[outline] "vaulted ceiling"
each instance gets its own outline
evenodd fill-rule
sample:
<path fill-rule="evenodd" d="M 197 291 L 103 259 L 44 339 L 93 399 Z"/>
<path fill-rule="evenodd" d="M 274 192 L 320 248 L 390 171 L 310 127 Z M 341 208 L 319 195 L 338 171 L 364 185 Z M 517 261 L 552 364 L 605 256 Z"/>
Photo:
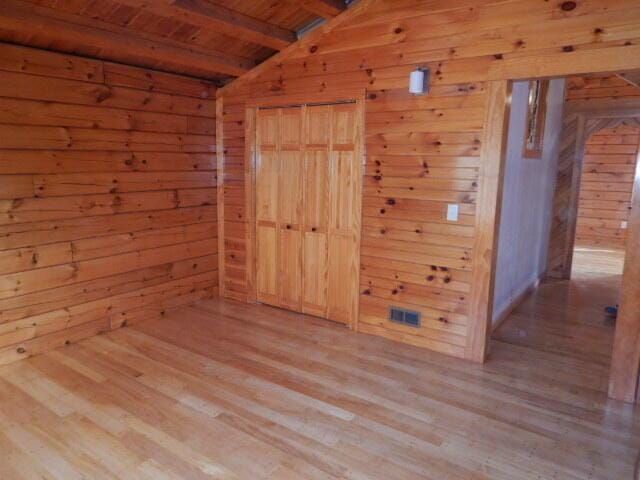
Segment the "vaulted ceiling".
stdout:
<path fill-rule="evenodd" d="M 223 82 L 240 75 L 297 40 L 296 32 L 322 18 L 333 18 L 345 8 L 345 0 L 0 0 L 0 41 L 4 41 L 141 66 Z"/>

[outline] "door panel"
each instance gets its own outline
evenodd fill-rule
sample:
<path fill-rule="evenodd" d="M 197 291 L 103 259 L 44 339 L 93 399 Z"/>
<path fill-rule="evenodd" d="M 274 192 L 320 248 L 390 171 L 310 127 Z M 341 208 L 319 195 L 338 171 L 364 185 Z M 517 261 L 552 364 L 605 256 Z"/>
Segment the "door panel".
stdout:
<path fill-rule="evenodd" d="M 280 109 L 281 113 L 281 121 L 280 142 L 283 149 L 295 148 L 299 150 L 302 139 L 302 108 L 298 107 L 294 108 Z"/>
<path fill-rule="evenodd" d="M 278 299 L 280 306 L 298 312 L 302 311 L 301 303 L 302 285 L 302 256 L 301 252 L 302 244 L 302 231 L 298 228 L 294 229 L 288 225 L 280 227 L 279 242 L 278 270 L 279 274 L 278 289 Z"/>
<path fill-rule="evenodd" d="M 258 224 L 256 231 L 256 252 L 257 256 L 256 271 L 257 300 L 261 302 L 276 306 L 278 305 L 278 293 L 277 289 L 278 281 L 277 256 L 277 231 L 274 225 L 262 225 Z"/>
<path fill-rule="evenodd" d="M 278 129 L 278 111 L 262 111 L 258 113 L 256 129 L 257 140 L 256 177 L 255 195 L 256 201 L 256 296 L 258 301 L 278 306 L 277 287 L 278 280 L 277 261 L 277 241 L 278 231 L 277 227 L 278 211 L 278 176 L 280 169 L 280 161 L 277 151 Z"/>
<path fill-rule="evenodd" d="M 328 241 L 328 275 L 327 318 L 352 325 L 356 322 L 358 295 L 359 263 L 359 233 L 360 213 L 359 204 L 361 167 L 356 151 L 356 110 L 354 105 L 337 105 L 332 107 L 331 124 L 330 183 Z"/>
<path fill-rule="evenodd" d="M 359 260 L 355 256 L 354 246 L 355 242 L 351 235 L 330 235 L 328 241 L 328 259 L 329 263 L 328 276 L 327 315 L 327 319 L 347 324 L 351 321 L 353 302 L 357 301 L 357 288 L 354 296 L 354 282 L 358 277 L 358 268 Z"/>
<path fill-rule="evenodd" d="M 307 108 L 306 116 L 305 137 L 307 148 L 314 148 L 318 146 L 328 147 L 329 143 L 331 126 L 330 118 L 331 110 L 331 106 L 315 106 Z"/>
<path fill-rule="evenodd" d="M 313 232 L 310 228 L 304 233 L 303 256 L 303 288 L 302 311 L 317 316 L 326 317 L 327 309 L 328 260 L 328 250 L 326 230 L 319 232 Z"/>
<path fill-rule="evenodd" d="M 356 106 L 348 104 L 274 109 L 262 111 L 257 120 L 256 213 L 256 261 L 258 300 L 289 309 L 319 316 L 347 324 L 355 324 L 357 311 L 359 262 L 358 254 L 360 219 L 361 166 L 356 146 L 359 126 Z"/>
<path fill-rule="evenodd" d="M 328 224 L 329 190 L 329 160 L 327 150 L 305 151 L 305 190 L 304 221 L 306 226 L 318 228 L 325 228 Z"/>
<path fill-rule="evenodd" d="M 304 165 L 299 151 L 282 151 L 280 154 L 280 170 L 275 181 L 279 183 L 279 196 L 276 203 L 279 204 L 279 212 L 278 219 L 280 223 L 286 223 L 299 227 L 302 222 L 303 191 Z"/>
<path fill-rule="evenodd" d="M 354 160 L 353 152 L 343 151 L 340 151 L 331 153 L 330 222 L 330 233 L 335 232 L 349 232 L 354 226 L 355 190 L 356 174 L 357 166 Z"/>
<path fill-rule="evenodd" d="M 255 190 L 256 200 L 256 220 L 266 220 L 276 222 L 278 218 L 278 194 L 280 163 L 277 152 L 273 151 L 259 151 L 256 164 L 256 186 Z"/>

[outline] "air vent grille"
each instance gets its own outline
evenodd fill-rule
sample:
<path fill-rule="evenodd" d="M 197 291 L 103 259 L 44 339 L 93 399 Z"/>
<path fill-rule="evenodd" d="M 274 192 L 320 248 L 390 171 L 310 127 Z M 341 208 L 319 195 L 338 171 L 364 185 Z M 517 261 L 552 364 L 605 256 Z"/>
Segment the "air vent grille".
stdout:
<path fill-rule="evenodd" d="M 389 311 L 389 320 L 396 323 L 407 325 L 413 327 L 421 327 L 421 316 L 420 312 L 413 311 L 396 307 L 391 307 Z"/>

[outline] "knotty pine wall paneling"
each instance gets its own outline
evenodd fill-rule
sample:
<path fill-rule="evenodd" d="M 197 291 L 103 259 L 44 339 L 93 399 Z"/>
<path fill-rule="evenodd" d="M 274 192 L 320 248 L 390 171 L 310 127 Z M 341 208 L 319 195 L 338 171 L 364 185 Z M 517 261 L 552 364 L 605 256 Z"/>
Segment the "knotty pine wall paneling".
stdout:
<path fill-rule="evenodd" d="M 626 243 L 627 228 L 631 206 L 631 201 L 640 141 L 640 126 L 633 121 L 633 125 L 622 125 L 601 130 L 593 135 L 587 140 L 582 170 L 575 245 L 579 247 L 591 247 L 618 250 L 624 250 Z"/>
<path fill-rule="evenodd" d="M 567 80 L 567 92 L 563 119 L 562 138 L 563 147 L 559 156 L 554 197 L 552 231 L 549 245 L 547 275 L 554 278 L 570 279 L 574 247 L 577 240 L 584 243 L 585 238 L 592 238 L 589 242 L 592 246 L 596 237 L 610 237 L 612 224 L 610 220 L 603 224 L 608 227 L 602 231 L 602 223 L 591 219 L 577 226 L 581 206 L 591 210 L 603 200 L 603 210 L 610 210 L 613 204 L 608 202 L 621 202 L 620 206 L 629 205 L 630 196 L 619 192 L 599 193 L 581 189 L 582 174 L 589 170 L 608 169 L 608 179 L 617 181 L 620 175 L 614 175 L 612 169 L 630 170 L 626 167 L 599 167 L 593 156 L 585 153 L 586 143 L 591 136 L 599 131 L 617 127 L 622 123 L 637 124 L 639 119 L 633 117 L 640 107 L 640 89 L 611 73 L 569 76 Z M 615 157 L 611 156 L 604 163 L 612 163 Z M 627 157 L 626 162 L 634 163 L 634 159 Z M 612 248 L 612 244 L 619 241 L 612 241 L 607 248 Z M 625 160 L 618 156 L 616 162 Z M 625 236 L 620 230 L 616 235 Z M 620 147 L 611 146 L 611 151 Z M 594 149 L 607 147 L 589 147 Z"/>
<path fill-rule="evenodd" d="M 590 69 L 613 70 L 638 64 L 640 29 L 640 4 L 630 0 L 600 0 L 571 2 L 528 0 L 460 0 L 363 0 L 334 20 L 217 93 L 224 101 L 224 196 L 225 292 L 230 298 L 247 299 L 247 245 L 244 118 L 246 103 L 258 100 L 295 97 L 302 103 L 305 97 L 329 94 L 334 98 L 357 91 L 366 93 L 366 167 L 364 183 L 361 263 L 360 330 L 457 356 L 477 357 L 469 347 L 470 331 L 477 317 L 470 311 L 470 299 L 478 286 L 472 284 L 473 246 L 477 234 L 476 199 L 481 183 L 479 173 L 487 81 L 586 72 Z M 387 322 L 388 308 L 394 304 L 422 312 L 423 326 L 417 329 Z M 408 93 L 408 75 L 415 67 L 431 67 L 431 89 L 429 95 L 413 96 Z M 459 222 L 446 221 L 447 203 L 460 204 Z"/>
<path fill-rule="evenodd" d="M 157 72 L 0 43 L 0 364 L 27 357 L 84 337 L 117 328 L 131 321 L 162 314 L 165 309 L 217 293 L 218 277 L 216 192 L 215 87 L 207 83 Z"/>

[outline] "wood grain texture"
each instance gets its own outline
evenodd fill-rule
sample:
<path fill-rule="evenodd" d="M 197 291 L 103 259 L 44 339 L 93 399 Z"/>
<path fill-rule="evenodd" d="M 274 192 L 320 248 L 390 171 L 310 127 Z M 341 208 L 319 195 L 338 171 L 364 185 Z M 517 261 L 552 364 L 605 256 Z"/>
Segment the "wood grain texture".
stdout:
<path fill-rule="evenodd" d="M 612 398 L 632 403 L 636 403 L 639 383 L 638 375 L 640 370 L 640 252 L 637 247 L 640 243 L 640 156 L 636 154 L 637 160 L 635 174 L 633 180 L 631 207 L 626 251 L 620 298 L 620 308 L 617 320 L 612 362 L 609 383 L 609 393 Z"/>
<path fill-rule="evenodd" d="M 264 60 L 295 41 L 297 30 L 320 18 L 318 14 L 303 9 L 299 2 L 260 0 L 238 0 L 214 3 L 204 0 L 80 0 L 62 2 L 35 0 L 6 0 L 0 13 L 1 32 L 0 40 L 18 44 L 141 66 L 158 70 L 217 80 L 233 77 Z"/>
<path fill-rule="evenodd" d="M 244 117 L 246 106 L 296 97 L 299 104 L 322 95 L 328 100 L 350 91 L 365 96 L 365 136 L 366 158 L 363 198 L 363 234 L 360 260 L 362 275 L 359 318 L 367 315 L 383 323 L 392 304 L 421 312 L 426 327 L 418 331 L 377 326 L 370 332 L 458 356 L 465 356 L 467 332 L 476 328 L 477 318 L 470 314 L 476 228 L 481 144 L 485 126 L 486 81 L 608 71 L 614 67 L 628 69 L 640 67 L 637 26 L 640 15 L 637 4 L 628 0 L 577 2 L 574 9 L 564 10 L 561 3 L 530 0 L 465 2 L 396 0 L 363 0 L 217 93 L 225 99 L 225 131 L 232 143 L 226 142 L 225 165 L 234 165 L 225 178 L 225 213 L 234 223 L 232 242 L 237 249 L 227 263 L 229 294 L 237 299 L 247 298 L 245 250 L 246 223 L 242 203 L 246 182 L 243 174 L 245 161 Z M 418 66 L 431 68 L 430 95 L 412 96 L 407 92 L 409 73 Z M 447 203 L 460 204 L 460 220 L 456 223 L 446 221 Z M 457 294 L 456 302 L 440 300 L 450 294 Z"/>
<path fill-rule="evenodd" d="M 587 140 L 582 170 L 575 245 L 597 247 L 608 249 L 625 249 L 628 223 L 631 207 L 631 200 L 640 141 L 640 124 L 629 121 L 616 126 L 598 131 Z"/>
<path fill-rule="evenodd" d="M 579 237 L 589 243 L 604 242 L 610 247 L 617 243 L 617 248 L 621 248 L 620 240 L 615 239 L 616 230 L 611 219 L 590 221 L 578 227 L 578 217 L 581 204 L 588 210 L 597 204 L 604 210 L 610 210 L 613 202 L 620 200 L 628 202 L 631 194 L 613 190 L 600 193 L 583 191 L 581 187 L 585 168 L 599 168 L 591 162 L 593 155 L 586 153 L 586 142 L 599 131 L 624 125 L 638 125 L 638 89 L 630 86 L 619 78 L 610 74 L 594 74 L 567 78 L 567 97 L 563 119 L 562 148 L 559 158 L 553 204 L 553 215 L 548 258 L 548 275 L 555 278 L 570 278 L 575 241 Z M 629 148 L 611 145 L 590 147 L 601 155 L 605 150 L 611 150 L 611 163 L 618 154 L 614 151 Z M 612 189 L 611 183 L 602 182 L 603 188 Z M 592 187 L 599 184 L 590 181 Z M 592 164 L 586 167 L 587 160 Z"/>
<path fill-rule="evenodd" d="M 511 101 L 512 83 L 508 81 L 493 81 L 487 85 L 487 101 L 484 136 L 480 159 L 481 163 L 479 179 L 481 186 L 478 195 L 478 212 L 476 216 L 474 251 L 474 262 L 472 266 L 472 277 L 470 305 L 470 315 L 474 322 L 467 330 L 466 358 L 483 363 L 488 353 L 493 315 L 495 279 L 499 240 L 500 220 L 505 171 Z"/>
<path fill-rule="evenodd" d="M 250 179 L 254 177 L 255 204 L 244 205 L 247 210 L 255 209 L 255 221 L 251 226 L 255 232 L 255 274 L 256 295 L 257 301 L 299 312 L 308 313 L 356 327 L 359 282 L 360 204 L 362 185 L 362 101 L 353 103 L 292 106 L 256 110 L 256 130 L 248 134 L 256 139 L 254 161 L 251 165 Z"/>
<path fill-rule="evenodd" d="M 46 351 L 66 343 L 148 317 L 157 316 L 167 308 L 216 294 L 218 284 L 215 107 L 215 87 L 205 82 L 0 43 L 0 51 L 11 53 L 0 64 L 0 75 L 13 74 L 11 86 L 0 100 L 0 261 L 0 363 L 6 363 Z M 16 64 L 33 65 L 21 73 Z M 175 93 L 184 87 L 186 95 Z M 118 75 L 104 75 L 105 70 Z"/>
<path fill-rule="evenodd" d="M 610 280 L 546 284 L 501 327 L 492 349 L 492 361 L 481 366 L 383 339 L 354 333 L 333 323 L 264 306 L 212 299 L 169 311 L 165 316 L 99 336 L 0 369 L 0 474 L 7 478 L 177 479 L 204 478 L 321 480 L 347 478 L 382 480 L 464 479 L 479 480 L 590 479 L 594 480 L 631 479 L 640 439 L 639 412 L 605 398 L 613 325 L 602 317 L 602 308 L 615 292 Z M 593 303 L 589 306 L 579 300 L 587 296 Z"/>

